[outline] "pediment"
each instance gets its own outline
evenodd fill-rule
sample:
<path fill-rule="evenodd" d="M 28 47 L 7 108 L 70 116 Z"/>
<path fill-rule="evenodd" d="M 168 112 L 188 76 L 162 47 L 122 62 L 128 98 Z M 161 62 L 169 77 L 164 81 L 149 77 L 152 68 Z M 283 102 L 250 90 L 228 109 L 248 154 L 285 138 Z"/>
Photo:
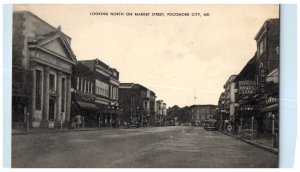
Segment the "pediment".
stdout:
<path fill-rule="evenodd" d="M 64 38 L 61 34 L 58 33 L 54 35 L 47 38 L 43 40 L 38 42 L 38 46 L 45 50 L 46 51 L 65 60 L 74 63 L 76 63 L 76 57 L 71 49 L 69 44 Z"/>
<path fill-rule="evenodd" d="M 63 44 L 61 40 L 57 39 L 54 40 L 42 46 L 44 48 L 51 51 L 56 53 L 70 60 L 71 60 L 70 56 Z"/>

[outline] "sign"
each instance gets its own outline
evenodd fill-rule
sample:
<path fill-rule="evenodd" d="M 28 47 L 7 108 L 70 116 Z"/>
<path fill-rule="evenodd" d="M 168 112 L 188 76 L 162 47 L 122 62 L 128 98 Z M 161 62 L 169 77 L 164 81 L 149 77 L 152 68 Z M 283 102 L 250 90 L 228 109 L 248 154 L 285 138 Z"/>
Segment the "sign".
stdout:
<path fill-rule="evenodd" d="M 230 125 L 227 126 L 227 131 L 231 132 L 230 131 L 232 130 L 232 126 Z"/>
<path fill-rule="evenodd" d="M 239 89 L 238 93 L 241 94 L 255 94 L 256 92 L 256 88 L 255 84 L 256 85 L 255 81 L 246 80 L 244 81 L 239 81 Z"/>
<path fill-rule="evenodd" d="M 266 88 L 265 89 L 266 85 L 266 69 L 263 64 L 264 63 L 260 63 L 258 74 L 257 81 L 258 90 L 260 93 L 264 93 Z"/>
<path fill-rule="evenodd" d="M 271 96 L 266 99 L 266 104 L 269 104 L 278 103 L 279 99 L 278 101 L 278 97 L 273 97 Z"/>
<path fill-rule="evenodd" d="M 73 97 L 72 99 L 76 100 L 77 101 L 89 102 L 91 103 L 95 102 L 94 97 L 92 95 L 88 95 L 80 92 L 74 92 L 72 93 Z"/>

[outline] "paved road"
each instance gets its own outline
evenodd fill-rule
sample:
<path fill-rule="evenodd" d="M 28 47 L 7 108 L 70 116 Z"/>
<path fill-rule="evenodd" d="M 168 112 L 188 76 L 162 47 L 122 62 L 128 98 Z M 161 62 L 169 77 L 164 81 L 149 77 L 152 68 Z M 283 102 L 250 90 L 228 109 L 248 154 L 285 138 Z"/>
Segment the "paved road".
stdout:
<path fill-rule="evenodd" d="M 12 135 L 12 167 L 115 167 L 206 167 L 204 168 L 213 167 L 277 167 L 278 161 L 278 156 L 266 151 L 259 149 L 241 141 L 216 131 L 206 131 L 202 128 L 184 127 L 159 127 L 155 128 L 119 129 L 56 133 L 39 133 L 23 135 Z"/>

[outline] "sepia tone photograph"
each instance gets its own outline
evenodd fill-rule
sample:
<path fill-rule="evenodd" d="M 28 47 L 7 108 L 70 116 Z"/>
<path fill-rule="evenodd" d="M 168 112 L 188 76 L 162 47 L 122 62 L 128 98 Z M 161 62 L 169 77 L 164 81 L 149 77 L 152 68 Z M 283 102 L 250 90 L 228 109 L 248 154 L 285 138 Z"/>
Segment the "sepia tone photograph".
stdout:
<path fill-rule="evenodd" d="M 132 5 L 88 4 L 14 4 L 12 15 L 12 99 L 11 168 L 278 168 L 279 156 L 279 73 L 280 31 L 279 4 L 227 4 L 146 4 Z"/>

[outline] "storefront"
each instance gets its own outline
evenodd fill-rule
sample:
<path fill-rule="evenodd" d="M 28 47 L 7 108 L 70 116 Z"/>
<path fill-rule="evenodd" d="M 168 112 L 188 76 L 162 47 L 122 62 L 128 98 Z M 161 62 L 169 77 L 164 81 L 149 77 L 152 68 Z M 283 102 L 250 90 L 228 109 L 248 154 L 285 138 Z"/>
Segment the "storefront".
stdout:
<path fill-rule="evenodd" d="M 101 113 L 101 107 L 96 103 L 95 103 L 93 94 L 90 92 L 81 92 L 75 91 L 77 92 L 72 92 L 72 102 L 71 119 L 73 123 L 76 119 L 77 114 L 78 115 L 82 116 L 84 123 L 84 127 L 98 127 L 99 125 L 99 120 Z"/>
<path fill-rule="evenodd" d="M 26 127 L 27 120 L 29 119 L 30 107 L 31 97 L 32 83 L 27 81 L 33 80 L 32 79 L 32 73 L 29 71 L 22 69 L 17 68 L 13 68 L 12 77 L 12 128 L 15 129 L 22 129 Z"/>

